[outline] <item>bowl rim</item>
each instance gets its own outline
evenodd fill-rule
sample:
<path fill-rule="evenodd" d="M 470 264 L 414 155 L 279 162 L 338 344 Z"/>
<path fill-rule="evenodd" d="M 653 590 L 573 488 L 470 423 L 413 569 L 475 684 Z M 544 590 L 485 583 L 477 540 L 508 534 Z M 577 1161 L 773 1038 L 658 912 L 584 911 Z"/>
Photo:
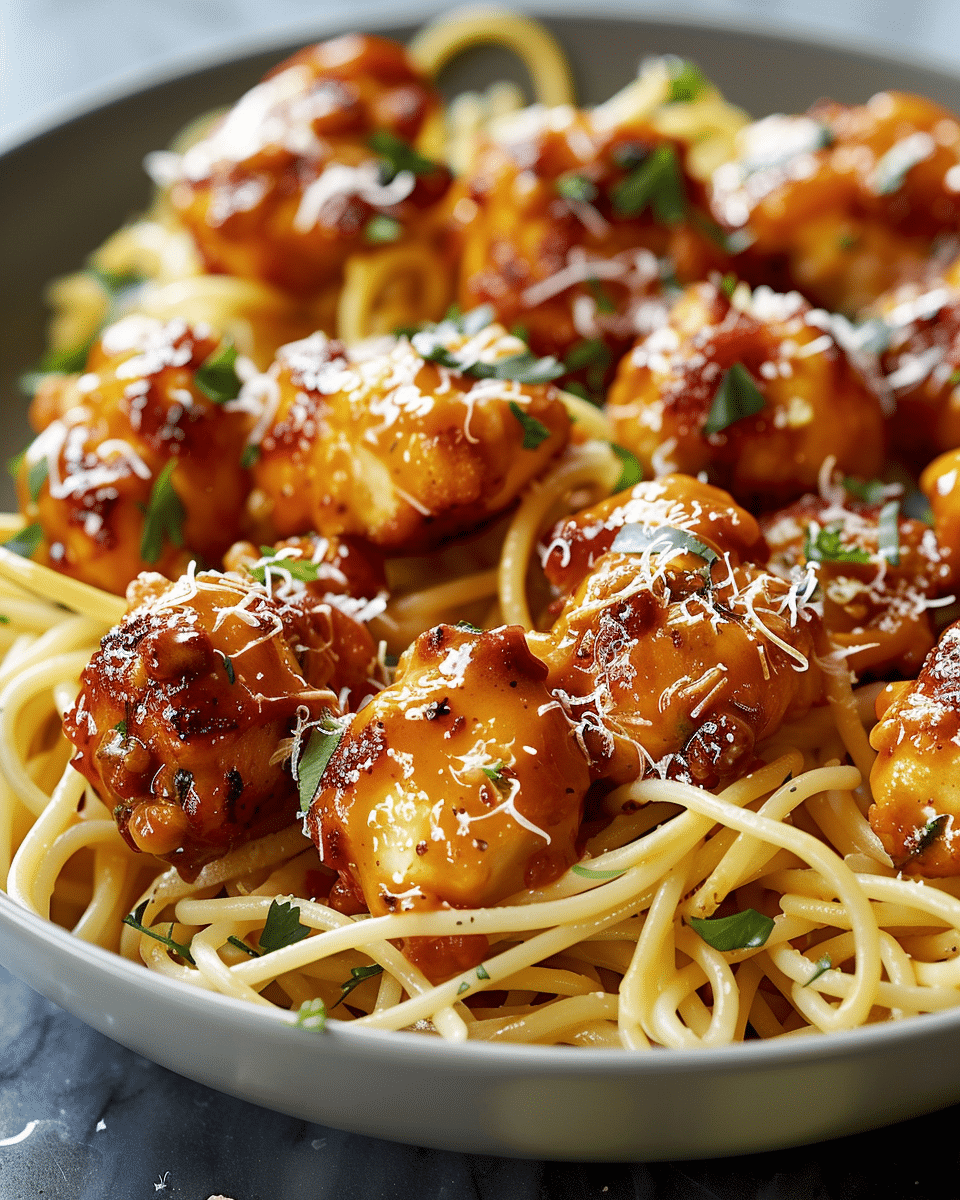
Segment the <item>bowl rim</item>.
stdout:
<path fill-rule="evenodd" d="M 850 1030 L 662 1052 L 473 1041 L 456 1042 L 422 1033 L 351 1027 L 351 1022 L 328 1021 L 322 1038 L 293 1024 L 288 1011 L 264 1008 L 163 975 L 87 941 L 20 905 L 0 888 L 0 926 L 76 964 L 90 960 L 137 992 L 155 992 L 213 1020 L 222 1011 L 239 1027 L 264 1036 L 298 1037 L 311 1055 L 322 1053 L 329 1040 L 362 1058 L 406 1057 L 412 1052 L 424 1063 L 454 1071 L 467 1067 L 483 1072 L 509 1066 L 546 1074 L 564 1073 L 576 1062 L 578 1075 L 654 1079 L 665 1074 L 745 1072 L 786 1064 L 821 1063 L 865 1055 L 892 1042 L 902 1050 L 953 1034 L 960 1040 L 960 1006 Z M 0 162 L 42 141 L 45 137 L 182 78 L 233 66 L 263 55 L 290 53 L 294 48 L 344 31 L 344 13 L 293 21 L 265 34 L 231 36 L 209 49 L 172 55 L 153 67 L 136 67 L 50 104 L 38 114 L 0 130 Z M 708 20 L 689 12 L 672 12 L 660 7 L 638 13 L 611 5 L 596 15 L 586 15 L 576 0 L 520 4 L 518 10 L 538 19 L 590 26 L 628 23 L 638 27 L 661 27 L 734 37 L 755 43 L 769 41 L 789 49 L 815 48 L 890 69 L 915 69 L 960 84 L 960 65 L 915 52 L 898 52 L 812 31 L 785 30 L 767 18 L 751 19 L 713 15 Z M 388 14 L 388 31 L 410 28 L 438 14 L 436 5 L 405 0 Z M 371 11 L 355 14 L 349 31 L 383 30 L 384 15 Z M 2 956 L 14 975 L 19 972 Z"/>

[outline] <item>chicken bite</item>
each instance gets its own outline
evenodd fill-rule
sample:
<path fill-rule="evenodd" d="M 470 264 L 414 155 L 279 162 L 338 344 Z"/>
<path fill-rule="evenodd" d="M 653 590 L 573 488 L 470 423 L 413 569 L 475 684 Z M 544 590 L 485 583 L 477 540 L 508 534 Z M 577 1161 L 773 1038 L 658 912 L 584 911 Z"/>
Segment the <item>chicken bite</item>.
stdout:
<path fill-rule="evenodd" d="M 876 390 L 834 337 L 827 314 L 816 313 L 798 293 L 779 295 L 762 286 L 751 294 L 744 284 L 729 298 L 712 282 L 688 286 L 671 312 L 669 323 L 639 342 L 621 362 L 607 401 L 617 440 L 636 453 L 647 473 L 661 475 L 676 471 L 694 475 L 706 470 L 711 481 L 730 491 L 740 504 L 771 507 L 815 488 L 822 463 L 830 455 L 845 473 L 869 479 L 881 470 L 885 446 L 884 415 Z"/>
<path fill-rule="evenodd" d="M 236 575 L 192 571 L 173 584 L 157 574 L 142 574 L 130 588 L 131 608 L 120 624 L 109 632 L 82 675 L 79 697 L 64 719 L 64 731 L 77 749 L 72 762 L 115 815 L 121 833 L 132 847 L 172 863 L 186 879 L 239 844 L 285 827 L 299 814 L 298 795 L 288 762 L 295 732 L 302 723 L 357 703 L 380 687 L 375 646 L 365 629 L 328 604 L 287 604 L 272 597 L 262 585 Z"/>
<path fill-rule="evenodd" d="M 729 555 L 734 562 L 765 563 L 767 548 L 755 517 L 735 503 L 729 494 L 691 476 L 675 474 L 640 483 L 562 521 L 544 538 L 540 548 L 542 565 L 549 580 L 565 596 L 575 589 L 612 545 L 620 530 L 628 524 L 650 528 L 668 526 L 693 535 L 719 555 Z"/>
<path fill-rule="evenodd" d="M 855 314 L 892 286 L 921 271 L 939 235 L 955 234 L 960 226 L 960 125 L 953 114 L 930 100 L 900 92 L 881 92 L 859 107 L 822 100 L 803 116 L 772 115 L 749 126 L 738 134 L 739 156 L 715 170 L 712 183 L 711 208 L 716 221 L 743 247 L 734 268 L 753 283 L 766 282 L 779 289 L 796 288 L 827 309 Z"/>
<path fill-rule="evenodd" d="M 787 508 L 767 515 L 760 522 L 771 551 L 770 569 L 790 580 L 801 578 L 806 570 L 813 570 L 822 595 L 824 625 L 833 644 L 843 650 L 848 665 L 855 674 L 895 672 L 913 676 L 937 639 L 931 612 L 951 581 L 953 554 L 939 543 L 935 531 L 922 521 L 908 517 L 901 511 L 902 487 L 850 480 L 828 484 L 821 495 L 806 495 Z"/>
<path fill-rule="evenodd" d="M 960 874 L 960 757 L 960 622 L 946 628 L 915 681 L 890 684 L 877 699 L 876 707 L 879 720 L 869 737 L 878 755 L 869 777 L 874 801 L 869 812 L 870 823 L 899 870 L 911 875 L 942 877 Z"/>
<path fill-rule="evenodd" d="M 240 389 L 229 348 L 206 328 L 130 315 L 106 329 L 91 350 L 85 374 L 47 376 L 32 404 L 31 419 L 41 432 L 25 452 L 16 477 L 21 510 L 42 531 L 42 560 L 62 572 L 120 595 L 137 573 L 150 566 L 175 578 L 193 558 L 215 562 L 242 531 L 250 480 L 241 460 L 252 419 L 223 403 Z"/>
<path fill-rule="evenodd" d="M 494 324 L 475 329 L 470 314 L 459 323 L 449 321 L 408 338 L 378 339 L 349 349 L 320 335 L 282 348 L 268 375 L 252 381 L 245 392 L 255 404 L 265 397 L 254 477 L 275 535 L 283 537 L 315 529 L 325 536 L 359 535 L 394 555 L 431 548 L 447 537 L 472 530 L 510 507 L 523 489 L 567 443 L 571 424 L 559 392 L 548 383 L 519 381 L 552 377 L 549 360 L 533 360 L 522 343 Z"/>
<path fill-rule="evenodd" d="M 334 906 L 368 908 L 372 914 L 490 905 L 519 890 L 552 881 L 578 859 L 575 847 L 589 776 L 586 758 L 570 731 L 570 723 L 545 685 L 546 669 L 528 650 L 521 628 L 509 626 L 487 632 L 442 625 L 423 633 L 401 658 L 395 680 L 351 719 L 323 774 L 306 823 L 323 862 L 341 873 L 330 898 Z"/>
<path fill-rule="evenodd" d="M 551 631 L 536 638 L 535 649 L 549 667 L 548 684 L 577 724 L 577 736 L 588 753 L 595 777 L 620 785 L 650 773 L 710 788 L 725 786 L 751 768 L 756 746 L 785 720 L 798 717 L 823 696 L 824 684 L 817 657 L 825 648 L 820 618 L 798 585 L 791 585 L 751 564 L 735 564 L 685 530 L 667 526 L 626 525 L 569 599 Z"/>
<path fill-rule="evenodd" d="M 339 283 L 347 256 L 361 248 L 411 238 L 421 229 L 426 211 L 443 195 L 451 178 L 446 168 L 421 156 L 414 147 L 428 120 L 439 112 L 439 96 L 400 46 L 383 38 L 354 34 L 306 48 L 279 65 L 239 101 L 213 130 L 181 156 L 163 155 L 158 162 L 173 207 L 192 234 L 209 271 L 260 280 L 304 297 Z"/>

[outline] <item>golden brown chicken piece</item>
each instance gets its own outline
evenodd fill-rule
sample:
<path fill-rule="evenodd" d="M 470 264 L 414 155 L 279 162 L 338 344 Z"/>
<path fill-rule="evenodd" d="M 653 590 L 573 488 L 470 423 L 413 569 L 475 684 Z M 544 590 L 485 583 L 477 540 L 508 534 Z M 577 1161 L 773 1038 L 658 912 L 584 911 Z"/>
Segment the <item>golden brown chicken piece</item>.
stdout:
<path fill-rule="evenodd" d="M 870 822 L 898 869 L 906 873 L 940 877 L 960 874 L 960 841 L 957 824 L 960 813 L 960 622 L 946 628 L 915 681 L 890 684 L 877 699 L 876 709 L 879 720 L 869 738 L 878 755 L 869 777 L 874 801 L 869 813 Z"/>
<path fill-rule="evenodd" d="M 789 580 L 798 579 L 809 566 L 821 588 L 824 624 L 833 644 L 844 650 L 846 662 L 854 674 L 895 672 L 912 677 L 937 639 L 930 611 L 951 582 L 953 555 L 938 543 L 937 534 L 926 524 L 901 513 L 902 487 L 848 480 L 848 489 L 839 481 L 826 486 L 822 495 L 806 495 L 784 510 L 766 515 L 760 522 L 771 551 L 770 569 Z"/>
<path fill-rule="evenodd" d="M 566 359 L 573 379 L 592 393 L 602 392 L 614 365 L 633 339 L 662 318 L 663 304 L 656 297 L 661 272 L 656 256 L 668 256 L 680 280 L 698 279 L 725 262 L 724 254 L 688 218 L 703 189 L 684 170 L 685 149 L 641 122 L 610 128 L 602 126 L 596 114 L 565 107 L 547 109 L 537 106 L 499 124 L 496 138 L 481 145 L 469 172 L 452 189 L 447 202 L 462 250 L 459 268 L 459 300 L 464 309 L 490 302 L 504 327 L 522 326 L 534 352 Z"/>
<path fill-rule="evenodd" d="M 921 282 L 904 284 L 882 295 L 871 311 L 882 324 L 878 330 L 887 342 L 879 361 L 897 406 L 890 422 L 890 444 L 899 458 L 913 467 L 922 467 L 934 454 L 960 447 L 960 258 L 940 274 Z"/>
<path fill-rule="evenodd" d="M 558 523 L 543 540 L 540 549 L 543 568 L 550 581 L 565 597 L 577 587 L 611 546 L 619 531 L 626 525 L 649 527 L 667 526 L 690 533 L 721 556 L 728 554 L 733 562 L 766 563 L 768 551 L 756 519 L 733 501 L 729 494 L 691 476 L 674 474 L 655 480 L 644 481 Z"/>
<path fill-rule="evenodd" d="M 439 111 L 439 96 L 412 63 L 402 46 L 374 36 L 351 35 L 306 48 L 279 65 L 235 105 L 210 133 L 180 156 L 161 155 L 159 170 L 170 187 L 170 200 L 194 238 L 209 270 L 260 280 L 305 297 L 337 283 L 347 256 L 358 249 L 409 237 L 421 228 L 425 211 L 441 197 L 451 180 L 447 169 L 418 155 L 412 148 L 429 117 Z"/>
<path fill-rule="evenodd" d="M 277 597 L 296 602 L 306 600 L 326 602 L 364 623 L 383 611 L 387 597 L 387 585 L 382 554 L 376 548 L 356 538 L 327 538 L 313 534 L 281 540 L 274 546 L 257 548 L 250 542 L 237 542 L 224 557 L 224 569 L 246 572 L 262 583 Z"/>
<path fill-rule="evenodd" d="M 620 784 L 650 773 L 711 788 L 725 785 L 751 768 L 755 746 L 787 719 L 800 716 L 823 695 L 823 679 L 815 656 L 825 648 L 820 618 L 800 589 L 752 565 L 721 558 L 704 542 L 682 529 L 625 525 L 611 547 L 568 600 L 551 632 L 536 639 L 535 650 L 549 664 L 548 684 L 578 725 L 577 736 L 587 750 L 595 776 Z"/>
<path fill-rule="evenodd" d="M 577 859 L 575 846 L 589 774 L 585 755 L 570 734 L 570 722 L 545 686 L 546 667 L 528 651 L 522 629 L 510 626 L 486 632 L 442 625 L 423 633 L 401 658 L 395 680 L 352 718 L 328 763 L 306 824 L 325 864 L 339 871 L 342 879 L 331 894 L 331 903 L 351 909 L 358 903 L 376 915 L 438 908 L 490 905 L 523 888 L 537 886 L 556 878 Z M 440 957 L 435 946 L 430 957 L 438 971 Z M 454 962 L 464 947 L 449 947 Z"/>
<path fill-rule="evenodd" d="M 779 295 L 764 287 L 734 291 L 732 300 L 711 283 L 688 286 L 672 311 L 669 324 L 640 341 L 620 363 L 607 406 L 619 442 L 636 453 L 647 473 L 657 475 L 678 471 L 694 475 L 704 470 L 742 504 L 769 508 L 815 488 L 822 462 L 832 455 L 843 472 L 868 479 L 878 473 L 883 461 L 885 432 L 882 406 L 872 385 L 834 338 L 827 315 L 813 311 L 798 293 Z"/>
<path fill-rule="evenodd" d="M 881 92 L 860 107 L 822 101 L 802 116 L 769 116 L 739 133 L 740 155 L 714 172 L 711 206 L 714 217 L 745 248 L 734 268 L 753 283 L 766 282 L 781 290 L 796 287 L 816 303 L 836 311 L 854 314 L 891 287 L 921 270 L 938 235 L 957 233 L 960 223 L 960 127 L 955 116 L 930 100 L 899 92 Z"/>
<path fill-rule="evenodd" d="M 132 607 L 120 625 L 109 632 L 83 674 L 77 703 L 64 719 L 64 732 L 77 748 L 73 763 L 113 811 L 122 834 L 132 847 L 171 862 L 186 879 L 239 844 L 286 826 L 298 816 L 298 798 L 284 745 L 302 723 L 359 702 L 378 688 L 375 646 L 366 630 L 341 612 L 321 603 L 287 604 L 271 597 L 262 585 L 235 575 L 192 571 L 173 584 L 157 574 L 142 574 L 129 589 Z"/>
<path fill-rule="evenodd" d="M 37 557 L 67 574 L 121 595 L 137 573 L 151 566 L 174 578 L 194 559 L 216 561 L 241 532 L 250 479 L 240 461 L 252 419 L 222 402 L 239 389 L 229 350 L 206 328 L 130 315 L 104 331 L 90 353 L 86 372 L 79 376 L 49 375 L 35 397 L 30 417 L 41 432 L 25 453 L 16 478 L 21 510 L 42 528 L 44 549 Z"/>
<path fill-rule="evenodd" d="M 281 349 L 268 375 L 248 386 L 267 396 L 267 419 L 254 472 L 255 483 L 272 508 L 268 518 L 279 537 L 316 529 L 326 536 L 358 535 L 393 553 L 429 548 L 449 536 L 475 528 L 507 508 L 569 440 L 570 418 L 555 387 L 492 376 L 531 359 L 523 344 L 493 324 L 469 335 L 448 322 L 408 339 L 379 339 L 347 349 L 320 334 Z"/>

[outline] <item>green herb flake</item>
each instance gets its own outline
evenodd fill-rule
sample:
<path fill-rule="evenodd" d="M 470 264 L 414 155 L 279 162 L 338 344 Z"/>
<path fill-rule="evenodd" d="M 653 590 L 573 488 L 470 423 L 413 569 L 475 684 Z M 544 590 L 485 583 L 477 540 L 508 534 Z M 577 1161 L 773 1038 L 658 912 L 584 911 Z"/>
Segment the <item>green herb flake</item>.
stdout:
<path fill-rule="evenodd" d="M 914 858 L 922 854 L 942 837 L 951 821 L 951 814 L 941 813 L 932 818 L 920 829 L 915 832 L 913 838 L 909 839 L 912 844 L 908 858 Z"/>
<path fill-rule="evenodd" d="M 577 203 L 593 204 L 599 195 L 597 185 L 585 175 L 573 173 L 560 176 L 555 182 L 554 186 L 556 193 L 564 199 Z"/>
<path fill-rule="evenodd" d="M 521 426 L 523 430 L 522 448 L 526 450 L 533 450 L 537 448 L 551 436 L 550 430 L 541 422 L 524 411 L 522 407 L 515 401 L 509 401 L 510 410 Z"/>
<path fill-rule="evenodd" d="M 866 481 L 847 476 L 843 481 L 844 488 L 849 495 L 866 504 L 881 504 L 885 502 L 887 485 L 882 481 L 877 479 Z"/>
<path fill-rule="evenodd" d="M 232 661 L 229 656 L 222 651 L 218 651 L 223 661 L 223 666 L 230 684 L 234 686 L 236 679 L 235 670 Z"/>
<path fill-rule="evenodd" d="M 589 279 L 587 282 L 589 289 L 595 301 L 598 313 L 607 315 L 616 314 L 617 308 L 604 286 L 596 279 Z"/>
<path fill-rule="evenodd" d="M 680 103 L 691 102 L 699 98 L 707 86 L 707 82 L 696 64 L 688 60 L 680 62 L 679 69 L 671 76 L 667 103 Z"/>
<path fill-rule="evenodd" d="M 765 406 L 765 397 L 757 386 L 748 370 L 740 362 L 736 362 L 726 373 L 714 397 L 709 414 L 702 427 L 702 433 L 706 436 L 713 435 L 750 416 L 757 415 Z"/>
<path fill-rule="evenodd" d="M 730 299 L 735 291 L 739 281 L 737 275 L 733 272 L 728 272 L 723 275 L 720 281 L 719 289 L 724 296 Z"/>
<path fill-rule="evenodd" d="M 325 1027 L 327 1014 L 325 1004 L 320 997 L 303 1002 L 299 1007 L 294 1027 L 317 1033 L 322 1032 Z"/>
<path fill-rule="evenodd" d="M 373 245 L 395 243 L 402 237 L 403 228 L 400 222 L 394 217 L 382 213 L 372 216 L 364 228 L 364 237 L 366 242 Z"/>
<path fill-rule="evenodd" d="M 718 918 L 688 918 L 688 923 L 707 944 L 720 952 L 761 947 L 765 944 L 774 927 L 774 919 L 749 908 L 729 916 Z"/>
<path fill-rule="evenodd" d="M 600 367 L 604 373 L 611 360 L 611 351 L 602 338 L 593 338 L 579 341 L 572 346 L 564 360 L 566 370 L 573 371 L 592 366 Z"/>
<path fill-rule="evenodd" d="M 947 381 L 950 386 L 954 387 L 960 384 L 960 368 L 957 368 L 952 372 Z"/>
<path fill-rule="evenodd" d="M 483 633 L 483 629 L 473 623 L 466 620 L 458 620 L 455 627 L 461 629 L 477 634 Z"/>
<path fill-rule="evenodd" d="M 302 925 L 299 920 L 300 908 L 290 902 L 274 899 L 269 908 L 266 922 L 258 940 L 259 948 L 265 954 L 296 943 L 307 937 L 311 931 L 309 926 Z"/>
<path fill-rule="evenodd" d="M 259 445 L 253 444 L 249 444 L 244 447 L 241 455 L 240 464 L 243 469 L 250 469 L 259 459 L 261 455 L 261 449 Z"/>
<path fill-rule="evenodd" d="M 0 625 L 10 625 L 10 617 L 4 614 L 0 614 Z"/>
<path fill-rule="evenodd" d="M 114 731 L 118 733 L 122 741 L 126 740 L 128 736 L 128 724 L 126 719 L 123 719 L 113 727 Z"/>
<path fill-rule="evenodd" d="M 91 266 L 87 268 L 88 272 L 99 284 L 108 297 L 113 300 L 123 292 L 144 282 L 144 276 L 135 271 L 114 272 Z"/>
<path fill-rule="evenodd" d="M 511 326 L 510 333 L 519 340 L 529 345 L 530 335 L 528 327 L 520 323 L 516 323 Z"/>
<path fill-rule="evenodd" d="M 68 374 L 81 372 L 85 369 L 90 351 L 95 338 L 91 339 L 69 348 L 47 351 L 42 358 L 39 368 L 39 374 L 61 373 Z"/>
<path fill-rule="evenodd" d="M 803 552 L 806 561 L 833 562 L 845 562 L 865 564 L 870 562 L 870 553 L 861 547 L 845 547 L 841 539 L 841 527 L 835 524 L 822 529 L 812 523 L 807 532 Z"/>
<path fill-rule="evenodd" d="M 248 568 L 248 573 L 261 584 L 265 584 L 268 570 L 275 575 L 285 571 L 293 578 L 303 582 L 312 582 L 317 580 L 321 564 L 309 559 L 278 554 L 270 547 L 261 547 L 263 561 L 256 565 Z"/>
<path fill-rule="evenodd" d="M 610 197 L 615 211 L 622 217 L 638 216 L 649 207 L 657 221 L 666 224 L 675 224 L 682 220 L 688 210 L 682 173 L 674 147 L 662 144 L 656 148 L 622 180 L 611 189 Z"/>
<path fill-rule="evenodd" d="M 123 924 L 130 926 L 142 934 L 149 936 L 165 945 L 190 964 L 195 965 L 189 946 L 173 940 L 171 936 L 162 934 L 153 929 L 143 925 L 142 920 L 149 902 L 145 900 L 130 914 L 123 918 Z M 171 930 L 175 927 L 171 924 Z"/>
<path fill-rule="evenodd" d="M 933 143 L 926 133 L 913 133 L 897 142 L 879 159 L 874 168 L 871 181 L 871 189 L 876 196 L 889 195 L 899 190 L 905 184 L 907 174 L 916 166 L 930 157 L 933 150 Z"/>
<path fill-rule="evenodd" d="M 17 454 L 9 459 L 7 465 L 8 472 L 11 478 L 16 481 L 20 473 L 27 451 L 26 447 Z"/>
<path fill-rule="evenodd" d="M 378 130 L 369 137 L 368 144 L 381 161 L 381 179 L 384 184 L 391 182 L 400 172 L 408 171 L 417 176 L 433 173 L 440 169 L 437 163 L 421 155 L 409 144 L 387 130 Z"/>
<path fill-rule="evenodd" d="M 49 472 L 49 459 L 44 456 L 29 466 L 27 477 L 27 482 L 30 499 L 34 502 L 38 500 L 41 489 L 47 481 Z"/>
<path fill-rule="evenodd" d="M 483 981 L 492 979 L 491 978 L 490 974 L 482 964 L 476 968 L 476 973 L 477 979 Z"/>
<path fill-rule="evenodd" d="M 643 480 L 643 471 L 642 466 L 636 456 L 629 450 L 615 443 L 610 442 L 610 447 L 614 454 L 620 459 L 622 466 L 622 471 L 613 488 L 613 495 L 634 486 Z"/>
<path fill-rule="evenodd" d="M 229 339 L 225 339 L 194 372 L 194 381 L 199 391 L 215 404 L 222 404 L 234 399 L 238 396 L 241 386 L 241 381 L 236 371 L 237 350 Z"/>
<path fill-rule="evenodd" d="M 577 863 L 570 868 L 571 872 L 585 879 L 598 882 L 601 881 L 607 881 L 619 878 L 626 873 L 626 869 L 602 870 L 595 870 Z"/>
<path fill-rule="evenodd" d="M 816 962 L 813 974 L 800 986 L 807 987 L 833 967 L 832 961 L 829 954 L 825 954 Z"/>
<path fill-rule="evenodd" d="M 899 518 L 900 504 L 898 500 L 891 500 L 883 505 L 878 516 L 878 547 L 880 556 L 886 560 L 890 566 L 896 567 L 900 566 Z"/>
<path fill-rule="evenodd" d="M 250 946 L 245 942 L 232 935 L 227 938 L 227 942 L 251 957 L 257 958 L 261 956 L 260 952 Z"/>
<path fill-rule="evenodd" d="M 470 982 L 464 980 L 459 986 L 457 991 L 457 995 L 462 995 L 470 990 L 471 986 Z"/>
<path fill-rule="evenodd" d="M 613 552 L 642 554 L 649 550 L 656 554 L 673 549 L 692 554 L 704 560 L 708 569 L 715 562 L 720 561 L 717 553 L 687 530 L 669 526 L 646 526 L 638 524 L 625 524 L 618 531 L 610 547 Z"/>
<path fill-rule="evenodd" d="M 351 969 L 350 979 L 340 985 L 341 995 L 331 1008 L 336 1008 L 357 987 L 366 980 L 379 975 L 383 973 L 383 967 L 379 964 L 374 964 L 367 966 L 355 967 Z"/>
<path fill-rule="evenodd" d="M 2 544 L 5 549 L 24 558 L 32 558 L 42 542 L 44 535 L 42 527 L 37 522 L 26 526 L 15 534 L 9 540 Z"/>
<path fill-rule="evenodd" d="M 155 480 L 145 515 L 145 521 L 140 548 L 140 554 L 143 561 L 149 564 L 155 563 L 160 559 L 165 537 L 175 548 L 184 546 L 183 525 L 186 515 L 184 507 L 172 483 L 172 477 L 178 461 L 174 458 L 169 461 Z"/>
<path fill-rule="evenodd" d="M 305 749 L 298 764 L 297 773 L 301 813 L 306 813 L 317 791 L 320 779 L 341 740 L 346 727 L 346 722 L 327 715 L 323 720 L 320 726 L 313 728 Z"/>

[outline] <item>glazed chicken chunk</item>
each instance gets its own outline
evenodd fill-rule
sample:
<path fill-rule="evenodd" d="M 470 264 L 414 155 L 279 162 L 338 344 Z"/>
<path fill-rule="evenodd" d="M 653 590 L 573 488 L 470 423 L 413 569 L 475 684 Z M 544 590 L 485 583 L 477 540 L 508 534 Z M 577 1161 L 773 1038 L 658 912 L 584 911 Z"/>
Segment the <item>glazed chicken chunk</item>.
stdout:
<path fill-rule="evenodd" d="M 230 410 L 224 402 L 240 388 L 228 348 L 207 328 L 131 315 L 106 329 L 93 347 L 83 375 L 48 375 L 32 402 L 31 419 L 41 432 L 24 454 L 16 479 L 21 509 L 42 533 L 42 560 L 69 575 L 121 595 L 134 577 L 149 566 L 175 578 L 194 557 L 215 562 L 241 533 L 250 480 L 241 460 L 252 419 L 245 413 Z"/>
<path fill-rule="evenodd" d="M 660 319 L 658 256 L 668 256 L 681 280 L 698 279 L 723 262 L 722 254 L 688 219 L 688 209 L 698 187 L 685 171 L 683 148 L 639 121 L 609 128 L 591 112 L 535 106 L 499 123 L 494 138 L 480 146 L 469 173 L 458 181 L 448 200 L 457 239 L 463 247 L 459 265 L 459 300 L 464 309 L 489 302 L 506 328 L 522 325 L 534 351 L 566 360 L 573 379 L 593 393 L 601 391 L 617 360 L 640 331 Z"/>
<path fill-rule="evenodd" d="M 439 111 L 439 97 L 413 65 L 402 46 L 374 36 L 351 35 L 306 48 L 278 66 L 240 100 L 209 133 L 180 156 L 153 157 L 175 210 L 192 234 L 209 271 L 260 280 L 297 295 L 310 296 L 339 282 L 346 257 L 359 249 L 411 237 L 422 225 L 426 211 L 442 196 L 450 180 L 447 169 L 419 155 L 413 147 L 429 119 Z"/>
<path fill-rule="evenodd" d="M 895 672 L 913 676 L 936 640 L 932 616 L 936 601 L 951 583 L 953 554 L 939 544 L 936 532 L 923 522 L 902 513 L 902 488 L 850 480 L 829 484 L 822 495 L 806 495 L 789 507 L 764 517 L 761 524 L 771 552 L 770 569 L 792 581 L 808 569 L 814 571 L 822 597 L 824 624 L 833 644 L 844 650 L 846 662 L 855 674 Z"/>
<path fill-rule="evenodd" d="M 870 822 L 899 871 L 938 877 L 960 874 L 960 750 L 960 622 L 947 627 L 914 682 L 890 683 L 877 699 L 878 722 L 869 739 L 878 753 L 870 778 L 874 801 L 869 813 Z"/>
<path fill-rule="evenodd" d="M 298 724 L 356 704 L 378 687 L 375 645 L 366 630 L 340 611 L 320 603 L 289 604 L 272 597 L 263 585 L 239 575 L 192 571 L 173 584 L 156 574 L 142 574 L 130 588 L 131 608 L 120 625 L 109 632 L 82 675 L 79 697 L 64 719 L 64 730 L 76 748 L 73 763 L 113 812 L 121 832 L 132 847 L 171 862 L 186 879 L 239 844 L 289 825 L 299 813 L 298 795 L 287 759 Z"/>
<path fill-rule="evenodd" d="M 586 757 L 570 733 L 571 725 L 545 684 L 546 668 L 528 649 L 520 627 L 504 627 L 487 632 L 442 625 L 423 633 L 401 658 L 395 680 L 349 721 L 320 781 L 306 824 L 325 864 L 341 872 L 330 901 L 338 906 L 368 908 L 373 914 L 493 904 L 516 891 L 551 881 L 578 859 L 575 846 L 589 774 Z"/>
<path fill-rule="evenodd" d="M 571 422 L 557 389 L 546 383 L 522 383 L 513 376 L 540 369 L 523 344 L 494 324 L 466 333 L 463 324 L 446 323 L 408 338 L 378 339 L 348 349 L 319 335 L 282 348 L 268 375 L 252 381 L 243 395 L 265 405 L 254 477 L 276 535 L 283 537 L 315 529 L 325 536 L 358 535 L 392 553 L 407 553 L 435 546 L 446 537 L 474 529 L 511 506 L 525 485 L 539 474 L 568 441 Z"/>
<path fill-rule="evenodd" d="M 822 463 L 831 454 L 844 473 L 869 478 L 880 472 L 885 444 L 884 416 L 877 393 L 835 338 L 827 315 L 814 311 L 798 293 L 779 295 L 762 286 L 751 294 L 744 284 L 729 298 L 711 282 L 689 286 L 671 311 L 669 323 L 640 341 L 621 362 L 607 400 L 618 442 L 637 453 L 646 473 L 658 475 L 679 471 L 694 475 L 706 470 L 711 481 L 730 491 L 741 504 L 771 507 L 815 488 Z"/>
<path fill-rule="evenodd" d="M 679 526 L 625 524 L 610 547 L 569 598 L 550 633 L 536 637 L 535 648 L 549 667 L 548 683 L 577 724 L 577 735 L 589 755 L 595 776 L 619 785 L 650 773 L 711 788 L 726 785 L 751 767 L 755 746 L 787 719 L 800 716 L 823 695 L 823 678 L 816 657 L 824 645 L 820 620 L 800 589 L 748 563 L 741 564 Z"/>
<path fill-rule="evenodd" d="M 827 309 L 854 314 L 886 290 L 922 270 L 938 236 L 955 234 L 960 226 L 960 125 L 954 115 L 928 99 L 894 91 L 878 93 L 864 105 L 851 107 L 823 100 L 802 116 L 771 115 L 740 131 L 738 157 L 714 172 L 711 205 L 714 217 L 743 249 L 734 268 L 753 283 L 766 282 L 780 289 L 796 288 Z"/>

